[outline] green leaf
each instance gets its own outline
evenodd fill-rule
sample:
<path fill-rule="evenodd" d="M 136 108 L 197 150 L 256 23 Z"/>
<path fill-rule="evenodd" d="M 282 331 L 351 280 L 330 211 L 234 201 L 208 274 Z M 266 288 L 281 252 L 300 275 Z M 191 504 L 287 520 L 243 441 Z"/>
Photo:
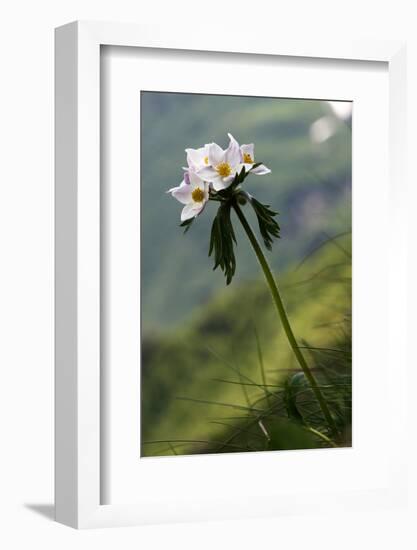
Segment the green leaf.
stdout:
<path fill-rule="evenodd" d="M 247 174 L 246 175 L 246 171 L 245 166 L 243 166 L 241 171 L 237 178 L 239 184 L 243 182 Z"/>
<path fill-rule="evenodd" d="M 180 224 L 180 227 L 185 227 L 184 232 L 184 234 L 189 230 L 192 224 L 195 220 L 196 219 L 195 217 L 187 220 L 186 220 Z"/>
<path fill-rule="evenodd" d="M 228 201 L 219 206 L 216 216 L 213 221 L 209 247 L 209 256 L 214 255 L 214 271 L 219 266 L 226 276 L 226 282 L 228 286 L 233 278 L 236 268 L 236 261 L 234 251 L 234 244 L 236 244 L 236 239 L 230 216 L 231 205 Z"/>
<path fill-rule="evenodd" d="M 273 238 L 280 238 L 280 226 L 274 218 L 279 213 L 270 209 L 269 205 L 265 205 L 256 200 L 254 197 L 245 194 L 244 196 L 249 199 L 249 201 L 252 206 L 257 217 L 260 232 L 265 245 L 268 250 L 272 249 Z"/>

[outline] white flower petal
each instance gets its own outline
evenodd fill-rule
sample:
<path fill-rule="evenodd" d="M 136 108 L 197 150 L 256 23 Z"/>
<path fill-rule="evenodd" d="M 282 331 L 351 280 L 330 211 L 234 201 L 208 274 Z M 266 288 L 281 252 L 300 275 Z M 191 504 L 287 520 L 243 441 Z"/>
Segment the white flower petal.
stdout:
<path fill-rule="evenodd" d="M 225 155 L 225 153 L 221 147 L 215 143 L 211 143 L 208 147 L 208 155 L 209 165 L 213 166 L 217 166 L 219 164 L 224 161 Z"/>
<path fill-rule="evenodd" d="M 230 140 L 230 142 L 225 155 L 225 160 L 233 167 L 235 167 L 242 161 L 240 148 L 238 143 L 233 136 L 229 133 L 228 135 Z"/>
<path fill-rule="evenodd" d="M 199 187 L 203 188 L 204 184 L 204 180 L 201 176 L 199 171 L 199 173 L 191 171 L 189 173 L 190 184 L 193 190 L 195 187 Z"/>
<path fill-rule="evenodd" d="M 256 175 L 265 175 L 271 173 L 271 170 L 264 165 L 265 164 L 261 164 L 255 168 L 251 169 L 251 171 L 250 172 Z"/>
<path fill-rule="evenodd" d="M 231 183 L 232 183 L 235 178 L 235 175 L 230 175 L 232 176 L 229 176 L 222 178 L 222 180 L 225 186 L 224 188 L 225 188 L 229 187 Z"/>
<path fill-rule="evenodd" d="M 170 193 L 176 199 L 183 204 L 186 204 L 190 202 L 192 190 L 190 185 L 189 185 L 183 181 L 178 187 L 175 187 L 166 192 Z"/>
<path fill-rule="evenodd" d="M 181 213 L 181 220 L 182 222 L 195 217 L 201 212 L 204 206 L 204 203 L 198 203 L 192 202 L 184 206 L 184 207 Z"/>
<path fill-rule="evenodd" d="M 189 148 L 184 151 L 187 153 L 187 161 L 189 166 L 194 167 L 199 167 L 204 164 L 204 160 L 205 156 L 207 156 L 205 147 L 200 147 L 202 148 L 196 149 Z"/>
<path fill-rule="evenodd" d="M 204 202 L 207 202 L 209 200 L 209 196 L 210 184 L 206 182 L 204 182 Z"/>
<path fill-rule="evenodd" d="M 194 208 L 194 203 L 192 202 L 184 206 L 184 207 L 181 213 L 181 220 L 182 222 L 192 218 L 195 217 Z"/>
<path fill-rule="evenodd" d="M 230 142 L 231 143 L 236 144 L 234 145 L 239 145 L 237 141 L 231 133 L 226 134 L 228 135 Z"/>
<path fill-rule="evenodd" d="M 205 167 L 207 168 L 203 168 L 198 171 L 198 175 L 203 179 L 210 182 L 214 179 L 218 177 L 218 173 L 217 172 L 214 168 L 210 167 Z"/>
<path fill-rule="evenodd" d="M 255 157 L 254 154 L 254 145 L 253 143 L 251 144 L 242 144 L 240 147 L 241 151 L 243 155 L 246 154 L 250 155 L 250 156 L 253 162 Z"/>
<path fill-rule="evenodd" d="M 212 180 L 212 183 L 214 190 L 219 191 L 227 188 L 229 184 L 226 184 L 220 176 L 217 176 L 216 178 Z"/>

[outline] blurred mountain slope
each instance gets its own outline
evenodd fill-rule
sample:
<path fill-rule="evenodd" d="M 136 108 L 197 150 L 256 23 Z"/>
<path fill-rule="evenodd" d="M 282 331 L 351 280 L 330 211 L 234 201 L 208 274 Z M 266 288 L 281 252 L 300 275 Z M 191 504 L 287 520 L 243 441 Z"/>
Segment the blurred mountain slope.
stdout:
<path fill-rule="evenodd" d="M 255 325 L 259 336 L 268 383 L 275 384 L 293 368 L 297 367 L 281 327 L 268 290 L 260 275 L 255 281 L 232 285 L 219 291 L 210 303 L 196 310 L 189 322 L 173 332 L 143 339 L 142 347 L 142 440 L 214 439 L 222 440 L 224 429 L 210 422 L 246 414 L 233 406 L 247 406 L 245 395 L 238 384 L 220 382 L 219 380 L 239 380 L 238 370 L 246 381 L 262 382 L 254 330 Z M 339 340 L 344 338 L 344 326 L 350 326 L 351 297 L 351 284 L 350 235 L 328 243 L 314 254 L 298 269 L 290 269 L 281 279 L 281 289 L 298 343 L 306 342 L 313 347 L 339 347 Z M 142 446 L 142 454 L 172 454 L 166 444 Z M 252 400 L 259 392 L 259 388 L 249 386 L 245 389 Z M 190 444 L 184 447 L 184 452 L 191 451 L 196 447 Z M 209 404 L 205 401 L 214 401 L 223 405 Z M 311 365 L 312 358 L 307 353 L 306 357 Z M 187 399 L 203 400 L 198 403 Z"/>

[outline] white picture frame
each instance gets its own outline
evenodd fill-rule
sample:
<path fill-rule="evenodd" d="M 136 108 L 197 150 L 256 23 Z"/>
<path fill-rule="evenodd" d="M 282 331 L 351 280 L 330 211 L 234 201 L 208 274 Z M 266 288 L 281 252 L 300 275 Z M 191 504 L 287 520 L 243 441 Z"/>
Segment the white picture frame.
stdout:
<path fill-rule="evenodd" d="M 56 520 L 76 528 L 116 526 L 167 521 L 236 517 L 247 512 L 237 506 L 233 511 L 220 502 L 211 502 L 192 513 L 176 507 L 175 494 L 160 513 L 150 505 L 148 511 L 134 504 L 101 504 L 101 439 L 100 360 L 100 72 L 100 49 L 102 45 L 199 51 L 364 61 L 380 61 L 388 63 L 389 79 L 389 123 L 390 187 L 394 200 L 390 222 L 389 249 L 395 257 L 396 278 L 405 281 L 405 250 L 397 246 L 398 242 L 406 242 L 405 198 L 402 192 L 405 185 L 404 167 L 405 135 L 405 47 L 404 43 L 387 41 L 337 42 L 278 39 L 256 33 L 243 37 L 229 32 L 212 38 L 209 32 L 176 33 L 176 29 L 107 23 L 75 22 L 56 29 L 56 423 Z M 371 490 L 352 495 L 341 492 L 335 495 L 309 493 L 289 495 L 284 502 L 266 503 L 258 508 L 257 515 L 307 511 L 313 504 L 316 509 L 339 506 L 344 509 L 350 506 L 394 505 L 404 498 L 405 491 L 403 435 L 399 427 L 395 453 L 390 454 L 391 474 L 384 490 Z M 405 323 L 405 293 L 389 304 L 390 315 Z M 405 388 L 406 362 L 405 352 L 399 353 L 400 360 L 395 375 L 400 388 Z M 395 424 L 402 426 L 405 412 L 403 405 L 396 410 Z M 399 343 L 400 349 L 406 350 L 404 341 Z"/>

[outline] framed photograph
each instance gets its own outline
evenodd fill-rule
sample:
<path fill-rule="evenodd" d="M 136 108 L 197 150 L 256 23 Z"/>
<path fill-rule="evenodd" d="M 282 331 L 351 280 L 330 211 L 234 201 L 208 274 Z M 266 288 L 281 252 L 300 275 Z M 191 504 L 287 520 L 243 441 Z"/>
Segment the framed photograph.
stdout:
<path fill-rule="evenodd" d="M 402 244 L 407 230 L 404 212 L 405 88 L 405 45 L 386 41 L 324 43 L 229 33 L 213 38 L 203 32 L 180 35 L 171 29 L 118 24 L 77 22 L 56 29 L 56 520 L 77 528 L 305 513 L 310 510 L 367 509 L 373 506 L 400 506 L 405 500 L 404 435 L 406 373 L 405 308 L 406 256 Z"/>

